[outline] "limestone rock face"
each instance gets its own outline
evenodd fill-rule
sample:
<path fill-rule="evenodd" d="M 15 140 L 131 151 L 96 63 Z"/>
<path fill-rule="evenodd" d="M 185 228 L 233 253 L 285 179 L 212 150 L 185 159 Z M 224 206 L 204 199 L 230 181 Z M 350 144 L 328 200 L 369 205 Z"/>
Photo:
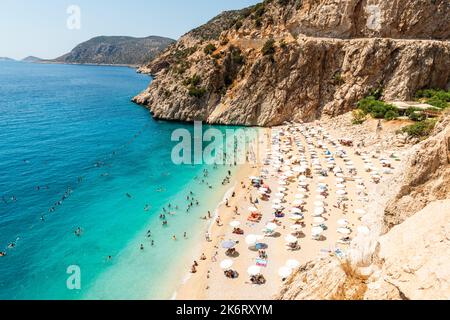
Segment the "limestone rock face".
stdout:
<path fill-rule="evenodd" d="M 400 190 L 393 200 L 391 200 L 386 209 L 384 219 L 387 230 L 400 223 L 423 208 L 430 202 L 437 200 L 450 199 L 450 115 L 447 115 L 436 127 L 432 137 L 415 146 L 411 153 L 412 155 L 409 160 L 409 165 L 406 169 L 402 180 Z"/>
<path fill-rule="evenodd" d="M 312 261 L 301 267 L 286 283 L 276 298 L 285 300 L 326 299 L 364 299 L 368 300 L 395 299 L 450 299 L 450 200 L 431 202 L 427 207 L 401 224 L 396 226 L 389 232 L 380 238 L 377 252 L 375 252 L 372 265 L 360 269 L 351 267 L 344 261 L 340 261 L 335 258 L 329 258 Z"/>
<path fill-rule="evenodd" d="M 313 120 L 325 114 L 335 116 L 348 111 L 373 88 L 383 88 L 385 100 L 410 100 L 418 89 L 429 87 L 444 88 L 450 86 L 450 43 L 442 40 L 450 38 L 450 13 L 449 2 L 444 0 L 428 1 L 406 0 L 391 1 L 371 0 L 311 0 L 291 1 L 266 1 L 261 5 L 219 16 L 206 25 L 187 34 L 149 65 L 142 67 L 140 71 L 155 74 L 156 78 L 147 90 L 134 98 L 135 102 L 147 106 L 156 118 L 187 121 L 199 120 L 211 123 L 270 126 L 280 124 L 287 120 Z M 273 49 L 262 50 L 269 39 L 274 39 Z M 194 86 L 189 79 L 198 78 Z"/>

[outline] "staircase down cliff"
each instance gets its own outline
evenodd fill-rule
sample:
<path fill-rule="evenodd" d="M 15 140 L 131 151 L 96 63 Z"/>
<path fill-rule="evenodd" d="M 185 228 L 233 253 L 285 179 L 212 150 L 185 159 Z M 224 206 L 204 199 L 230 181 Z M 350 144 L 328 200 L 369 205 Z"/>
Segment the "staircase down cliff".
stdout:
<path fill-rule="evenodd" d="M 371 89 L 382 88 L 386 100 L 406 100 L 411 98 L 418 89 L 430 87 L 447 88 L 450 84 L 450 3 L 446 0 L 427 1 L 407 0 L 390 1 L 376 0 L 271 0 L 243 10 L 227 12 L 215 18 L 205 25 L 186 34 L 157 58 L 139 70 L 157 76 L 149 88 L 133 99 L 137 103 L 147 106 L 155 117 L 161 119 L 189 121 L 199 120 L 211 123 L 270 126 L 280 124 L 287 120 L 312 120 L 324 115 L 334 116 L 351 110 L 357 101 L 367 95 Z"/>

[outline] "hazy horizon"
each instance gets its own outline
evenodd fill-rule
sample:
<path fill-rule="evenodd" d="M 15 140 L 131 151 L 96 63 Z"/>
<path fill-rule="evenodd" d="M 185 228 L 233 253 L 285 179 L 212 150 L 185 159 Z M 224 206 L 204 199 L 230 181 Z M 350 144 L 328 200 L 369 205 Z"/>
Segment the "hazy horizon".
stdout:
<path fill-rule="evenodd" d="M 180 0 L 154 1 L 136 0 L 126 3 L 110 3 L 104 0 L 90 2 L 86 0 L 70 1 L 65 0 L 55 3 L 50 0 L 35 1 L 15 0 L 4 0 L 0 6 L 0 57 L 6 57 L 20 60 L 29 56 L 34 56 L 44 59 L 53 59 L 71 51 L 76 45 L 98 36 L 124 36 L 139 37 L 158 36 L 171 38 L 175 40 L 190 30 L 206 22 L 223 11 L 243 8 L 261 2 L 257 0 L 238 0 L 216 1 L 200 0 L 190 3 Z M 72 29 L 68 27 L 68 20 L 73 18 L 77 13 L 71 9 L 71 5 L 79 9 L 79 25 Z"/>

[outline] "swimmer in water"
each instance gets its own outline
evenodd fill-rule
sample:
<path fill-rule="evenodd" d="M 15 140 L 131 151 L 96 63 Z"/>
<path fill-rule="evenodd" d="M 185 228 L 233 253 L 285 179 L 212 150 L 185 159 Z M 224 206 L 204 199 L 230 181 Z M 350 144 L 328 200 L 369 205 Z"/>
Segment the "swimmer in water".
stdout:
<path fill-rule="evenodd" d="M 174 234 L 172 238 L 175 242 L 177 239 L 175 235 Z"/>

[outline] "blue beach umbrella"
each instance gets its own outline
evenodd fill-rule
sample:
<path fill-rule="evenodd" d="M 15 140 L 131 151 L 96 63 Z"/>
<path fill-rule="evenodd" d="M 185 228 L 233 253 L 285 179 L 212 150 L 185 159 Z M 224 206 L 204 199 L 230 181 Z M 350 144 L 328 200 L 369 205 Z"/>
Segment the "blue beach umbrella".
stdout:
<path fill-rule="evenodd" d="M 226 249 L 230 249 L 235 247 L 236 246 L 236 242 L 234 241 L 228 240 L 230 241 L 225 241 L 222 243 L 222 247 Z"/>

